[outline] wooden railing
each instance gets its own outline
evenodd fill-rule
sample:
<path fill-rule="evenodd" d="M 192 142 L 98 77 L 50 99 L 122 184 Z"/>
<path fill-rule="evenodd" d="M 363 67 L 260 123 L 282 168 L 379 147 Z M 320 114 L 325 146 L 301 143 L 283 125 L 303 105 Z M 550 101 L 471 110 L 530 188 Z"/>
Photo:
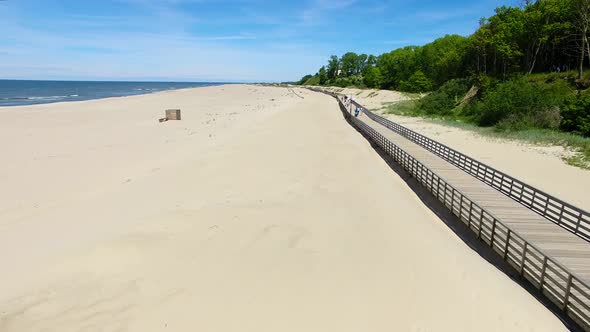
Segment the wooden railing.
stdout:
<path fill-rule="evenodd" d="M 581 278 L 572 273 L 555 259 L 547 255 L 541 250 L 529 242 L 517 232 L 510 228 L 491 213 L 479 205 L 412 156 L 365 123 L 350 115 L 336 94 L 327 93 L 338 99 L 342 111 L 352 124 L 373 141 L 424 186 L 472 231 L 477 234 L 477 238 L 487 244 L 509 264 L 517 270 L 520 274 L 586 330 L 590 332 L 590 286 Z"/>
<path fill-rule="evenodd" d="M 504 194 L 552 222 L 577 235 L 586 241 L 590 241 L 590 213 L 542 191 L 524 182 L 438 142 L 407 128 L 373 113 L 354 101 L 354 106 L 363 107 L 365 114 L 373 120 L 426 149 Z M 314 89 L 314 91 L 322 92 L 337 97 L 337 95 L 332 93 Z"/>
<path fill-rule="evenodd" d="M 590 213 L 561 200 L 498 170 L 457 151 L 449 147 L 375 114 L 366 110 L 366 116 L 421 146 L 506 195 L 547 219 L 590 242 Z"/>

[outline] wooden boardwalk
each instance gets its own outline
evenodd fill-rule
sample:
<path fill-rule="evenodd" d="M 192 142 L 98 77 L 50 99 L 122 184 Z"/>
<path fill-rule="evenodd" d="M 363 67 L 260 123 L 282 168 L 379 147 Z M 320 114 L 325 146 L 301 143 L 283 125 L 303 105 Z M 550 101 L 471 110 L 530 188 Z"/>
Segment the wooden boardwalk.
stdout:
<path fill-rule="evenodd" d="M 520 203 L 421 146 L 404 137 L 374 120 L 375 114 L 352 117 L 339 98 L 340 107 L 351 123 L 372 140 L 427 188 L 442 202 L 483 241 L 489 245 L 522 275 L 552 301 L 565 311 L 586 330 L 590 331 L 590 243 L 579 236 L 552 222 Z"/>

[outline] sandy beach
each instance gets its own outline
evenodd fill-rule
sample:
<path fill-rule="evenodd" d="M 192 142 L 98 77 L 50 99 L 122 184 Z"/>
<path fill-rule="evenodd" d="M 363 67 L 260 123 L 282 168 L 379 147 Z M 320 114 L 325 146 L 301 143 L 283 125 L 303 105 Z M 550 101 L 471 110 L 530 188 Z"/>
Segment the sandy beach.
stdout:
<path fill-rule="evenodd" d="M 1 108 L 0 141 L 0 255 L 2 278 L 0 285 L 0 331 L 303 331 L 566 331 L 561 321 L 516 283 L 473 251 L 439 219 L 343 118 L 334 99 L 308 90 L 242 85 L 227 85 L 90 101 Z M 527 157 L 519 145 L 491 163 L 518 177 Z M 573 171 L 548 190 L 564 197 L 559 188 L 584 187 Z M 457 148 L 478 157 L 495 155 L 494 145 L 483 145 L 483 150 L 471 146 L 475 140 Z M 157 122 L 167 108 L 182 108 L 183 121 Z M 560 166 L 548 163 L 539 167 L 538 179 L 521 177 L 535 185 Z M 452 145 L 461 143 L 461 138 L 445 141 L 443 129 L 434 137 Z M 524 159 L 510 159 L 508 153 L 517 153 Z"/>

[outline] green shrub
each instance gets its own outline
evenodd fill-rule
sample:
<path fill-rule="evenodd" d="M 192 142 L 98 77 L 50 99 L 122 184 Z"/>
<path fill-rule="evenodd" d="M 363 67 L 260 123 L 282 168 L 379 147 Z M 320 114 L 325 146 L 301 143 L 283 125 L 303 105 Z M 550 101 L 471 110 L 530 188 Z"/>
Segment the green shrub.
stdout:
<path fill-rule="evenodd" d="M 590 138 L 590 96 L 582 97 L 578 96 L 576 97 L 572 97 L 567 99 L 561 113 L 563 120 L 561 124 L 561 129 L 565 131 L 573 132 Z"/>
<path fill-rule="evenodd" d="M 370 88 L 376 88 L 380 86 L 382 81 L 382 77 L 379 68 L 371 66 L 369 66 L 364 70 L 363 79 L 365 85 Z"/>
<path fill-rule="evenodd" d="M 418 106 L 419 110 L 427 114 L 432 115 L 446 115 L 450 113 L 454 106 L 454 102 L 453 98 L 444 92 L 433 92 L 422 99 L 418 102 Z"/>
<path fill-rule="evenodd" d="M 335 86 L 344 88 L 347 87 L 357 87 L 361 88 L 365 86 L 363 82 L 363 78 L 358 75 L 352 75 L 354 76 L 342 77 L 338 77 L 332 81 L 329 82 L 329 84 Z"/>
<path fill-rule="evenodd" d="M 420 115 L 416 107 L 417 101 L 413 100 L 402 100 L 388 105 L 388 106 L 385 112 L 390 114 L 394 114 L 408 116 L 416 116 Z"/>
<path fill-rule="evenodd" d="M 302 77 L 296 84 L 301 85 L 305 84 L 308 80 L 312 78 L 312 75 L 306 75 Z"/>
<path fill-rule="evenodd" d="M 559 107 L 554 107 L 545 109 L 529 114 L 511 114 L 496 124 L 496 129 L 501 130 L 524 130 L 532 128 L 557 129 L 559 128 L 562 120 Z"/>
<path fill-rule="evenodd" d="M 421 71 L 417 71 L 406 81 L 400 81 L 399 87 L 402 91 L 411 92 L 424 92 L 432 90 L 432 83 L 425 74 Z"/>
<path fill-rule="evenodd" d="M 501 127 L 508 128 L 521 129 L 531 126 L 543 128 L 555 128 L 555 110 L 559 108 L 563 103 L 563 94 L 558 90 L 553 90 L 549 87 L 544 87 L 536 83 L 530 82 L 523 77 L 519 77 L 496 85 L 495 87 L 488 90 L 484 95 L 480 109 L 479 124 L 483 126 L 492 126 L 501 123 Z"/>
<path fill-rule="evenodd" d="M 304 85 L 311 85 L 315 86 L 320 85 L 320 77 L 318 75 L 314 75 L 306 80 L 303 84 Z"/>
<path fill-rule="evenodd" d="M 459 103 L 468 90 L 470 85 L 468 80 L 462 79 L 456 79 L 448 81 L 437 90 L 422 98 L 418 104 L 419 110 L 431 115 L 449 115 L 457 104 Z"/>

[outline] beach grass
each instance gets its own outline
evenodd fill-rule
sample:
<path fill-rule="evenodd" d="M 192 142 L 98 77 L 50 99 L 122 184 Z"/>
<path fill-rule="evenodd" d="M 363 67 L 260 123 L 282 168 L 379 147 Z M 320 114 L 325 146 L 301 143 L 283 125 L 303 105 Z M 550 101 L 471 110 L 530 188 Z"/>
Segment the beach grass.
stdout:
<path fill-rule="evenodd" d="M 416 100 L 406 100 L 386 105 L 382 112 L 386 114 L 392 114 L 411 117 L 419 117 L 436 124 L 474 132 L 482 136 L 499 139 L 506 139 L 541 146 L 561 146 L 567 149 L 570 153 L 562 158 L 567 164 L 584 169 L 590 170 L 590 138 L 570 133 L 554 130 L 533 128 L 518 130 L 503 130 L 493 127 L 482 127 L 461 120 L 429 115 L 417 111 L 416 107 Z"/>

